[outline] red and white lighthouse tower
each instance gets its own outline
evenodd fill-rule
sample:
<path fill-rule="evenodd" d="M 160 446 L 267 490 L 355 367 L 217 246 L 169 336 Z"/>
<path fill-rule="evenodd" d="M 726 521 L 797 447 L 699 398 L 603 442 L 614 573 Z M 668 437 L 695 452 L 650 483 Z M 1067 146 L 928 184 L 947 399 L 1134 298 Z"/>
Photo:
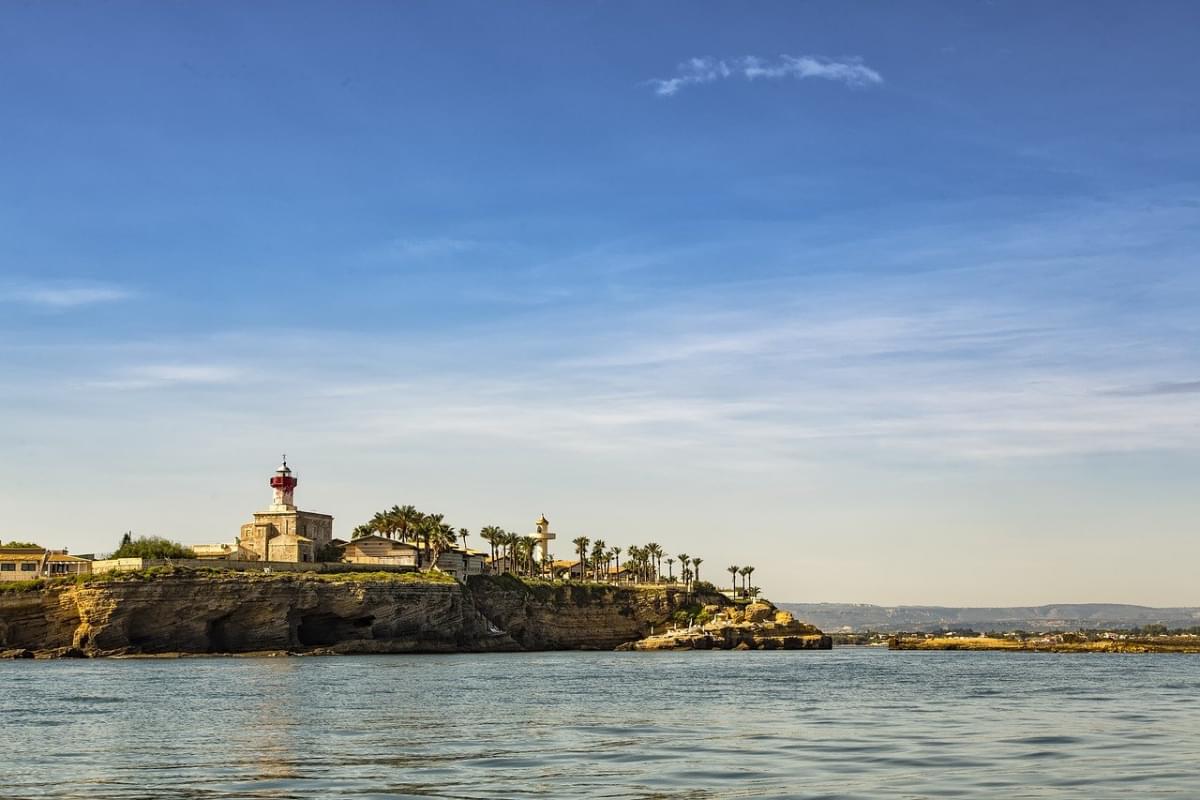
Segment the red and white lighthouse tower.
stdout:
<path fill-rule="evenodd" d="M 282 463 L 270 479 L 269 483 L 273 490 L 272 511 L 292 511 L 296 509 L 294 502 L 294 491 L 298 481 L 288 466 L 284 454 Z"/>

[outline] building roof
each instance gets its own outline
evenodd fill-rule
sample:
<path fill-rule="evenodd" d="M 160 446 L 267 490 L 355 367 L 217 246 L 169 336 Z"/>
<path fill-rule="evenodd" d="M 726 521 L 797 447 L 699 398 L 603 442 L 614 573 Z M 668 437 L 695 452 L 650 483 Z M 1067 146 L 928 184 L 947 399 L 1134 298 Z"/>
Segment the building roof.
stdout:
<path fill-rule="evenodd" d="M 455 552 L 465 554 L 469 556 L 487 556 L 487 552 L 470 549 L 457 544 L 455 544 L 442 552 Z"/>
<path fill-rule="evenodd" d="M 8 550 L 0 550 L 0 561 L 40 561 L 43 555 L 44 551 L 37 551 L 26 549 L 12 549 Z"/>
<path fill-rule="evenodd" d="M 43 548 L 0 548 L 0 561 L 40 561 L 44 558 L 49 562 L 61 563 L 66 562 L 81 562 L 90 560 L 70 555 L 63 551 L 48 551 Z"/>
<path fill-rule="evenodd" d="M 341 548 L 360 543 L 373 540 L 386 542 L 394 548 L 399 547 L 414 549 L 419 549 L 419 546 L 410 542 L 404 542 L 376 534 L 372 534 L 361 537 L 336 545 Z"/>
<path fill-rule="evenodd" d="M 61 551 L 51 551 L 47 559 L 48 561 L 53 563 L 72 562 L 80 562 L 89 561 L 89 559 L 71 555 Z"/>

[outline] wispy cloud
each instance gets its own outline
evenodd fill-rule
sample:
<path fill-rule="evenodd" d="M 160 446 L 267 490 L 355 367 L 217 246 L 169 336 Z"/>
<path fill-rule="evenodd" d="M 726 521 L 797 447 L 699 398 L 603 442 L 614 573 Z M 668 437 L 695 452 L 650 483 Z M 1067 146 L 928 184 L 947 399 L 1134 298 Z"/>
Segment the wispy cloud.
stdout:
<path fill-rule="evenodd" d="M 1102 392 L 1102 394 L 1125 397 L 1141 397 L 1188 394 L 1200 393 L 1200 379 L 1190 381 L 1174 381 L 1160 382 L 1147 385 L 1124 387 Z"/>
<path fill-rule="evenodd" d="M 25 284 L 0 287 L 0 302 L 11 302 L 51 309 L 67 309 L 90 305 L 124 300 L 133 296 L 133 292 L 123 288 L 109 285 L 80 283 L 53 283 L 49 284 Z"/>
<path fill-rule="evenodd" d="M 826 463 L 830 458 L 892 459 L 921 463 L 1194 448 L 1200 443 L 1195 421 L 1195 307 L 1200 284 L 1188 262 L 1200 209 L 1139 208 L 1125 202 L 1111 208 L 1076 208 L 1038 221 L 955 232 L 939 225 L 869 241 L 853 240 L 806 257 L 846 267 L 813 277 L 802 273 L 728 279 L 684 288 L 638 269 L 606 271 L 604 299 L 574 297 L 529 314 L 491 314 L 445 326 L 420 326 L 397 332 L 262 329 L 104 349 L 95 342 L 60 350 L 10 351 L 25 371 L 0 370 L 0 402 L 17 392 L 89 403 L 79 418 L 96 419 L 106 396 L 68 391 L 84 375 L 92 387 L 146 391 L 146 397 L 122 396 L 108 420 L 220 416 L 220 427 L 188 434 L 222 441 L 232 426 L 251 432 L 263 427 L 262 393 L 241 385 L 293 387 L 286 403 L 271 405 L 269 425 L 359 451 L 474 451 L 487 440 L 506 452 L 601 453 L 618 460 L 652 451 L 679 465 L 745 465 L 751 470 Z M 578 262 L 567 259 L 536 274 L 548 288 L 573 288 L 560 275 L 611 255 L 589 251 Z M 170 391 L 172 403 L 163 403 L 149 391 Z M 1153 265 L 1137 258 L 1143 251 L 1159 254 Z"/>
<path fill-rule="evenodd" d="M 121 370 L 115 377 L 91 382 L 92 387 L 119 390 L 133 390 L 158 388 L 183 385 L 187 386 L 227 384 L 240 379 L 242 371 L 234 367 L 215 364 L 200 364 L 169 363 L 165 364 L 150 364 L 127 367 Z"/>
<path fill-rule="evenodd" d="M 815 55 L 794 56 L 783 54 L 777 61 L 771 62 L 756 56 L 747 56 L 725 59 L 709 57 L 695 57 L 678 64 L 676 77 L 653 79 L 648 82 L 659 96 L 673 96 L 686 86 L 705 84 L 724 79 L 740 77 L 746 80 L 792 78 L 798 79 L 817 78 L 839 82 L 851 87 L 858 88 L 881 84 L 883 79 L 879 72 L 867 66 L 858 58 L 846 58 L 841 61 Z"/>
<path fill-rule="evenodd" d="M 379 260 L 418 260 L 443 257 L 475 251 L 482 248 L 483 244 L 475 240 L 449 237 L 435 237 L 431 238 L 403 238 L 395 239 L 371 250 L 369 254 L 372 258 Z"/>

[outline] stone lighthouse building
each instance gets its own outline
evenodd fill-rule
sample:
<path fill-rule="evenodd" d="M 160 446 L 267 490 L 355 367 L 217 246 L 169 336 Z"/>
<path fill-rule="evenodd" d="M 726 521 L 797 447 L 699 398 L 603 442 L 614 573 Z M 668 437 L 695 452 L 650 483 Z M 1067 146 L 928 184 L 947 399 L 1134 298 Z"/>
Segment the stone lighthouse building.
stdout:
<path fill-rule="evenodd" d="M 290 562 L 312 562 L 320 551 L 332 541 L 333 516 L 300 510 L 294 504 L 294 494 L 298 479 L 287 464 L 286 457 L 269 481 L 273 494 L 272 502 L 268 509 L 253 514 L 253 521 L 241 526 L 239 542 L 242 550 L 253 554 L 255 560 Z"/>

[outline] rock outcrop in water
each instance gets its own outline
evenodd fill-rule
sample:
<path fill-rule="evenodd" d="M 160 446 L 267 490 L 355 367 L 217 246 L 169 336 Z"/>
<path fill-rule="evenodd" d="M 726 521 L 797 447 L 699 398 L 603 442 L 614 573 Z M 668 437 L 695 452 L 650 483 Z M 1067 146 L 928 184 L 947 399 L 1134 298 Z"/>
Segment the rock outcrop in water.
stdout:
<path fill-rule="evenodd" d="M 670 630 L 624 645 L 622 649 L 645 651 L 652 650 L 667 650 L 722 649 L 726 650 L 831 649 L 833 640 L 815 627 L 795 620 L 791 613 L 779 610 L 770 603 L 759 601 L 742 608 L 707 606 L 702 610 L 698 623 Z"/>
<path fill-rule="evenodd" d="M 553 584 L 499 576 L 476 576 L 466 587 L 446 577 L 411 574 L 273 574 L 175 569 L 151 574 L 113 575 L 76 584 L 50 582 L 39 588 L 0 592 L 0 656 L 80 656 L 276 652 L 380 653 L 574 649 L 611 649 L 663 629 L 669 621 L 700 613 L 703 602 L 722 609 L 732 604 L 720 594 L 685 594 L 676 587 L 621 587 L 593 584 Z"/>

